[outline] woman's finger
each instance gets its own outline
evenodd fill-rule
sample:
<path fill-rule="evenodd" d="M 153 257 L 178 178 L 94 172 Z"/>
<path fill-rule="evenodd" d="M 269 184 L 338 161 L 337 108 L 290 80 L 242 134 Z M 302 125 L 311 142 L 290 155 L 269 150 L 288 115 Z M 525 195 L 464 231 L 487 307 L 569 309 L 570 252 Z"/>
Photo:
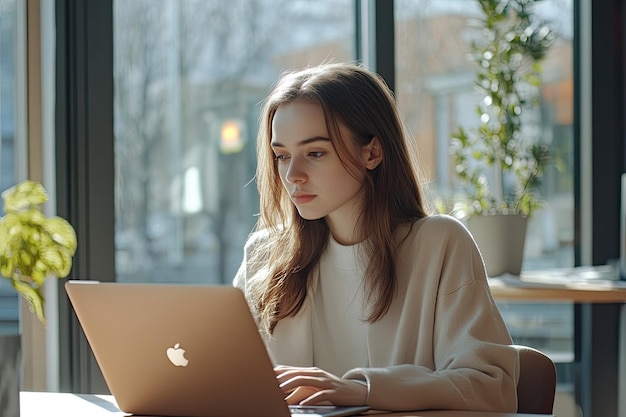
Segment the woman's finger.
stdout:
<path fill-rule="evenodd" d="M 274 369 L 278 379 L 281 383 L 298 376 L 305 376 L 322 378 L 325 377 L 330 378 L 334 377 L 334 376 L 318 368 L 307 368 L 285 367 L 276 367 Z"/>
<path fill-rule="evenodd" d="M 334 387 L 334 383 L 330 379 L 321 377 L 313 377 L 305 375 L 297 375 L 280 382 L 279 379 L 281 389 L 285 392 L 290 392 L 298 387 L 303 386 L 311 387 L 319 389 L 330 389 Z"/>
<path fill-rule="evenodd" d="M 314 388 L 305 386 L 300 386 L 293 390 L 285 397 L 285 401 L 289 404 L 293 405 L 300 404 L 304 400 L 310 397 L 315 394 L 318 390 Z"/>

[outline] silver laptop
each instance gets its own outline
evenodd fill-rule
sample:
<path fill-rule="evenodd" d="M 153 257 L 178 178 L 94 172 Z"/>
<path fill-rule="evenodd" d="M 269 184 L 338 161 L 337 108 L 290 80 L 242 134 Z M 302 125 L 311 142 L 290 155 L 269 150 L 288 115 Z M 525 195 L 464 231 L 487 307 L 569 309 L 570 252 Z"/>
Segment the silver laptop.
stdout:
<path fill-rule="evenodd" d="M 366 411 L 369 407 L 292 407 L 287 405 L 274 373 L 273 366 L 241 290 L 228 286 L 110 283 L 90 281 L 68 281 L 64 286 L 109 389 L 123 412 L 137 415 L 203 417 L 285 417 L 300 415 L 329 417 L 355 415 Z"/>

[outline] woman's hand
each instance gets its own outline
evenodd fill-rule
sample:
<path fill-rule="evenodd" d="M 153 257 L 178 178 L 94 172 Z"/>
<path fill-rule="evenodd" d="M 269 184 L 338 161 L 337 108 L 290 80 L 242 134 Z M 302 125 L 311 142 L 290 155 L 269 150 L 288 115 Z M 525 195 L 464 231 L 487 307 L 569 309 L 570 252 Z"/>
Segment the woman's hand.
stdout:
<path fill-rule="evenodd" d="M 367 386 L 354 380 L 346 380 L 315 367 L 307 368 L 283 366 L 278 366 L 274 368 L 281 388 L 286 395 L 287 404 L 314 405 L 330 404 L 338 406 L 365 405 L 367 394 Z"/>

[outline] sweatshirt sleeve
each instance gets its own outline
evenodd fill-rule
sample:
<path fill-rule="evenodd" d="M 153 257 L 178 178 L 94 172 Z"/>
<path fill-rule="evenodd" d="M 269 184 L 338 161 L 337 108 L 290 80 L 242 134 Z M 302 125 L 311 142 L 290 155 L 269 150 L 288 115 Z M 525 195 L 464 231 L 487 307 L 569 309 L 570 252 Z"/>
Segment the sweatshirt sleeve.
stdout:
<path fill-rule="evenodd" d="M 490 292 L 481 256 L 472 238 L 464 226 L 454 219 L 440 219 L 422 227 L 420 241 L 429 241 L 430 252 L 415 257 L 427 256 L 431 261 L 422 269 L 426 272 L 418 279 L 435 280 L 433 292 L 425 291 L 430 285 L 408 285 L 408 294 L 404 302 L 422 303 L 422 313 L 427 315 L 430 310 L 434 318 L 433 329 L 417 331 L 417 338 L 427 335 L 432 338 L 432 360 L 428 364 L 417 358 L 424 357 L 423 352 L 415 354 L 415 363 L 400 363 L 385 367 L 354 369 L 345 374 L 343 378 L 367 380 L 369 388 L 368 405 L 375 409 L 392 410 L 459 409 L 463 410 L 515 412 L 517 408 L 516 388 L 519 368 L 517 353 L 513 347 L 508 331 Z M 434 303 L 427 299 L 430 293 L 435 299 Z"/>
<path fill-rule="evenodd" d="M 243 259 L 233 280 L 233 286 L 242 290 L 244 294 L 254 318 L 258 320 L 258 313 L 252 300 L 252 293 L 257 285 L 262 285 L 266 276 L 262 263 L 258 261 L 254 262 L 254 253 L 267 237 L 267 233 L 263 231 L 255 231 L 249 237 L 244 247 L 243 255 Z"/>
<path fill-rule="evenodd" d="M 256 265 L 252 259 L 254 253 L 260 245 L 262 245 L 267 238 L 268 235 L 266 231 L 254 231 L 248 238 L 244 246 L 243 255 L 243 259 L 233 280 L 233 286 L 237 287 L 243 290 L 247 296 L 247 291 L 255 279 L 258 279 L 257 275 L 262 271 L 262 266 L 257 259 Z"/>
<path fill-rule="evenodd" d="M 233 286 L 239 288 L 246 293 L 246 288 L 247 280 L 250 275 L 248 269 L 249 271 L 248 262 L 249 254 L 253 245 L 250 239 L 246 242 L 244 247 L 243 254 L 243 259 L 233 280 Z"/>

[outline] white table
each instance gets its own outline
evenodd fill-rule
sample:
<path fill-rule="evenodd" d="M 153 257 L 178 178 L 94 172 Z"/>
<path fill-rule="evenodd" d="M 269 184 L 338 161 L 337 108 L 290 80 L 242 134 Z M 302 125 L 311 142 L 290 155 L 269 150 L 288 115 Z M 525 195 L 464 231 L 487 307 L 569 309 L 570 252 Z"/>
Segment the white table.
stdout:
<path fill-rule="evenodd" d="M 124 417 L 129 415 L 119 410 L 112 395 L 96 395 L 63 393 L 21 392 L 21 417 Z M 373 411 L 367 414 L 383 417 L 546 417 L 545 415 L 527 414 L 499 413 L 472 412 L 462 411 L 435 410 L 437 411 L 427 411 L 395 413 L 378 412 Z"/>

